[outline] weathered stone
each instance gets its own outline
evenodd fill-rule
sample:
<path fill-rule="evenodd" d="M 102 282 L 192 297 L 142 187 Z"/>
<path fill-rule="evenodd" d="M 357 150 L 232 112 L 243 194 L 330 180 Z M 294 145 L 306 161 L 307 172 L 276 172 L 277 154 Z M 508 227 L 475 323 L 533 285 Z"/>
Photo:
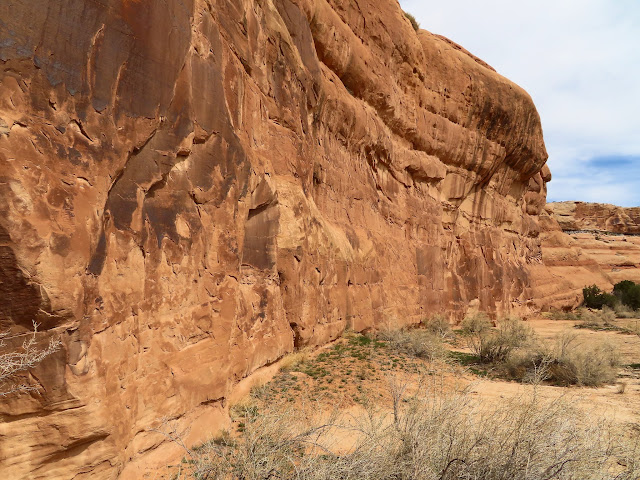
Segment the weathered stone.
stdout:
<path fill-rule="evenodd" d="M 640 234 L 640 207 L 625 208 L 609 204 L 603 204 L 580 202 L 555 202 L 548 204 L 548 208 L 564 231 L 597 231 L 624 234 Z"/>
<path fill-rule="evenodd" d="M 571 281 L 578 288 L 575 295 L 582 301 L 581 288 L 587 285 L 596 284 L 605 289 L 610 289 L 611 285 L 624 280 L 640 281 L 640 208 L 623 208 L 612 205 L 577 202 L 548 203 L 541 219 L 541 225 L 548 225 L 549 235 L 543 237 L 543 250 L 546 266 L 559 267 L 553 270 L 555 275 Z M 576 269 L 588 266 L 588 271 L 578 275 L 574 274 Z M 558 248 L 561 244 L 564 252 L 561 256 Z"/>
<path fill-rule="evenodd" d="M 196 441 L 213 432 L 201 426 L 222 418 L 231 387 L 248 374 L 301 346 L 322 344 L 338 336 L 347 325 L 360 331 L 382 325 L 415 323 L 438 311 L 459 320 L 470 307 L 494 313 L 527 312 L 537 308 L 532 278 L 544 278 L 538 222 L 549 178 L 539 117 L 528 94 L 451 41 L 411 27 L 395 0 L 170 0 L 40 1 L 18 0 L 0 4 L 0 321 L 21 333 L 37 318 L 44 338 L 55 333 L 64 339 L 65 350 L 32 372 L 32 380 L 42 384 L 44 395 L 20 395 L 0 403 L 0 463 L 7 478 L 135 478 L 151 454 L 166 462 L 168 446 L 161 434 L 150 432 L 164 417 L 198 425 L 188 439 Z"/>

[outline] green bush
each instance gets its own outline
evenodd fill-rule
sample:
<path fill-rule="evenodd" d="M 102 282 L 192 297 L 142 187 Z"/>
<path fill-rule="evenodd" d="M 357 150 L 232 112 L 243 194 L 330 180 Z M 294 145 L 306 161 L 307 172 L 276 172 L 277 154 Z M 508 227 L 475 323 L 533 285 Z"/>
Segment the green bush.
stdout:
<path fill-rule="evenodd" d="M 633 281 L 628 280 L 624 280 L 614 285 L 613 292 L 616 296 L 620 297 L 631 289 L 636 285 Z"/>
<path fill-rule="evenodd" d="M 415 17 L 411 14 L 407 12 L 404 12 L 405 17 L 409 20 L 412 26 L 416 32 L 419 30 L 420 26 Z"/>
<path fill-rule="evenodd" d="M 614 286 L 613 293 L 620 301 L 624 305 L 635 310 L 640 308 L 640 285 L 636 284 L 633 281 L 625 280 L 618 283 Z"/>
<path fill-rule="evenodd" d="M 618 301 L 615 295 L 604 292 L 596 285 L 593 285 L 583 288 L 584 304 L 587 308 L 600 309 L 604 306 L 606 306 L 613 309 Z"/>

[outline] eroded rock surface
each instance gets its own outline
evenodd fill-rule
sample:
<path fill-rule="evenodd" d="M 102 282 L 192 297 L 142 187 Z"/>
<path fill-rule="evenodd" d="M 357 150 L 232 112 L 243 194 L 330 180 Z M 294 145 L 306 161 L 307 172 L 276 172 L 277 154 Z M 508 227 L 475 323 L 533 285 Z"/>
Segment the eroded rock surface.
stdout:
<path fill-rule="evenodd" d="M 382 325 L 413 323 L 439 311 L 459 320 L 471 305 L 496 313 L 537 309 L 531 276 L 543 270 L 538 221 L 550 177 L 539 117 L 528 94 L 454 43 L 425 31 L 414 31 L 395 0 L 115 0 L 17 1 L 0 3 L 0 320 L 17 333 L 27 331 L 36 318 L 43 335 L 61 335 L 65 349 L 33 371 L 30 380 L 42 384 L 42 395 L 16 395 L 0 402 L 0 466 L 7 478 L 135 478 L 150 452 L 166 452 L 166 438 L 152 431 L 164 417 L 192 425 L 189 440 L 203 440 L 223 417 L 228 392 L 240 379 L 298 347 L 326 343 L 348 326 L 360 330 Z"/>
<path fill-rule="evenodd" d="M 583 300 L 583 287 L 595 284 L 605 290 L 612 290 L 612 280 L 595 258 L 590 255 L 575 238 L 564 233 L 549 209 L 545 208 L 539 216 L 540 234 L 542 249 L 542 264 L 533 266 L 530 277 L 530 282 L 534 292 L 534 303 L 541 310 L 570 310 L 580 306 Z"/>
<path fill-rule="evenodd" d="M 640 208 L 625 208 L 612 205 L 578 202 L 548 203 L 544 217 L 548 215 L 549 221 L 556 224 L 554 237 L 561 238 L 574 254 L 582 257 L 581 262 L 575 261 L 574 267 L 587 260 L 598 265 L 600 272 L 588 278 L 581 278 L 585 285 L 596 284 L 607 289 L 607 283 L 614 284 L 624 280 L 640 281 Z M 543 240 L 543 252 L 546 254 L 551 251 Z M 609 281 L 604 283 L 603 276 Z M 542 225 L 547 221 L 543 218 Z M 561 229 L 565 234 L 558 233 Z M 543 235 L 544 240 L 548 236 Z"/>
<path fill-rule="evenodd" d="M 624 234 L 640 234 L 640 207 L 625 208 L 609 204 L 604 204 L 580 202 L 554 202 L 547 205 L 548 209 L 564 231 L 595 231 Z"/>

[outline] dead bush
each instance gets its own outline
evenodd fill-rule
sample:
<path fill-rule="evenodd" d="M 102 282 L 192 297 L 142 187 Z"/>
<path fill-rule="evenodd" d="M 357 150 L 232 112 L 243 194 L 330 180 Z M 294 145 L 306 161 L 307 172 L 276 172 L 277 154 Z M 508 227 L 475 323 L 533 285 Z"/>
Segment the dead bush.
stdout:
<path fill-rule="evenodd" d="M 244 431 L 239 435 L 223 435 L 189 452 L 188 467 L 178 474 L 179 478 L 264 480 L 273 479 L 321 480 L 336 479 L 405 480 L 497 480 L 516 479 L 539 480 L 637 480 L 640 466 L 638 447 L 632 437 L 619 432 L 610 424 L 596 421 L 586 426 L 583 414 L 564 399 L 547 400 L 534 393 L 498 403 L 483 403 L 466 392 L 423 391 L 408 397 L 401 388 L 394 411 L 370 407 L 364 415 L 348 418 L 335 415 L 309 414 L 313 409 L 296 409 L 275 405 L 248 410 L 241 419 Z M 347 435 L 349 441 L 338 444 L 335 439 Z"/>
<path fill-rule="evenodd" d="M 481 315 L 476 315 L 463 321 L 463 331 L 467 336 L 468 345 L 474 355 L 483 363 L 499 362 L 504 361 L 513 350 L 521 347 L 533 341 L 534 334 L 531 328 L 524 324 L 520 319 L 514 318 L 507 318 L 500 321 L 497 329 L 491 328 L 491 325 L 486 317 Z"/>
<path fill-rule="evenodd" d="M 634 310 L 630 307 L 621 303 L 617 303 L 614 307 L 615 316 L 618 318 L 630 319 L 639 318 L 640 316 L 640 312 Z"/>
<path fill-rule="evenodd" d="M 433 315 L 429 320 L 423 321 L 423 325 L 426 330 L 431 333 L 443 339 L 450 339 L 453 335 L 450 323 L 448 319 L 441 315 Z"/>
<path fill-rule="evenodd" d="M 5 353 L 0 354 L 0 396 L 5 396 L 11 393 L 22 391 L 38 391 L 38 386 L 17 383 L 16 378 L 20 373 L 29 370 L 60 349 L 61 345 L 61 341 L 56 337 L 52 337 L 47 345 L 43 347 L 37 343 L 37 335 L 39 326 L 34 320 L 33 325 L 33 331 L 26 336 L 21 347 L 17 348 Z M 5 341 L 11 338 L 7 331 L 0 333 L 0 348 L 6 347 Z"/>
<path fill-rule="evenodd" d="M 619 357 L 615 349 L 611 344 L 603 342 L 594 345 L 586 344 L 580 345 L 559 359 L 550 366 L 550 377 L 554 379 L 561 384 L 574 384 L 586 386 L 598 386 L 612 383 L 616 380 Z"/>
<path fill-rule="evenodd" d="M 613 309 L 605 306 L 600 310 L 594 310 L 582 309 L 580 313 L 580 318 L 581 322 L 579 326 L 583 328 L 601 329 L 610 328 L 615 326 L 616 315 Z"/>
<path fill-rule="evenodd" d="M 377 336 L 378 339 L 385 342 L 390 348 L 404 355 L 423 359 L 429 361 L 441 360 L 447 357 L 447 353 L 441 337 L 427 330 L 418 328 L 420 329 L 406 329 L 388 330 L 379 332 Z"/>
<path fill-rule="evenodd" d="M 537 383 L 545 380 L 558 385 L 575 385 L 595 387 L 615 382 L 619 365 L 619 357 L 614 346 L 605 341 L 595 342 L 587 342 L 574 333 L 568 333 L 559 337 L 553 345 L 537 343 L 525 348 L 512 352 L 506 360 L 505 367 L 510 377 L 527 382 Z"/>
<path fill-rule="evenodd" d="M 549 318 L 553 320 L 580 320 L 580 315 L 578 311 L 569 311 L 555 310 L 550 313 Z"/>

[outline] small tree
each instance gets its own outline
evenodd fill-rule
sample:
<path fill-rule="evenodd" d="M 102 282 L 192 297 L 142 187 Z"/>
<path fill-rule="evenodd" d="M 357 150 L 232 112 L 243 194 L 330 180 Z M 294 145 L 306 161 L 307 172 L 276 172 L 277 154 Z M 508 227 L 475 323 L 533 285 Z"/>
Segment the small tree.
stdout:
<path fill-rule="evenodd" d="M 589 308 L 598 309 L 602 309 L 603 306 L 607 306 L 611 308 L 614 308 L 617 302 L 616 296 L 602 291 L 597 285 L 593 285 L 583 288 L 584 305 Z"/>
<path fill-rule="evenodd" d="M 26 371 L 34 367 L 46 358 L 60 349 L 61 341 L 57 338 L 50 338 L 48 345 L 44 348 L 40 348 L 36 339 L 37 330 L 39 325 L 34 320 L 33 325 L 33 331 L 23 343 L 21 348 L 16 351 L 12 351 L 0 354 L 0 396 L 5 396 L 15 392 L 34 391 L 38 391 L 38 386 L 16 383 L 15 378 L 19 373 Z M 4 340 L 10 338 L 8 332 L 0 332 L 0 348 L 6 347 Z"/>
<path fill-rule="evenodd" d="M 632 281 L 628 280 L 624 280 L 615 285 L 613 291 L 614 295 L 619 299 L 622 304 L 634 309 L 640 309 L 640 286 Z"/>

